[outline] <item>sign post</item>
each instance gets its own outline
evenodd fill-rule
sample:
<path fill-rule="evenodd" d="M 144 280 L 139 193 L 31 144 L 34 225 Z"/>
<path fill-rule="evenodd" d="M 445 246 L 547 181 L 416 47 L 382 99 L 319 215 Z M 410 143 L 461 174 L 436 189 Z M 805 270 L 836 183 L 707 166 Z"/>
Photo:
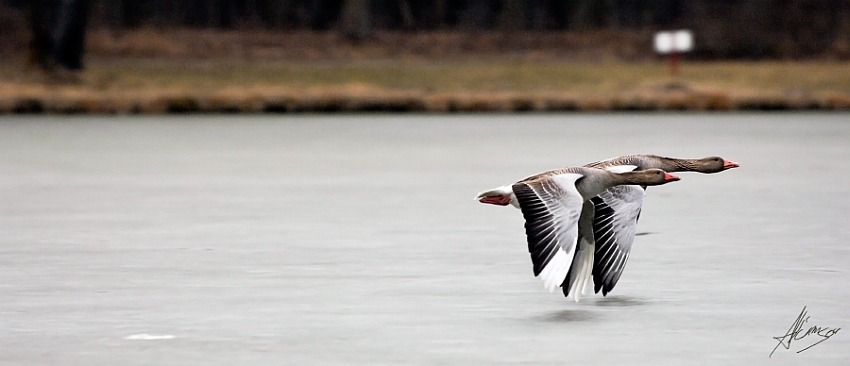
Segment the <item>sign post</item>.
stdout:
<path fill-rule="evenodd" d="M 679 53 L 688 52 L 693 49 L 693 35 L 691 31 L 687 30 L 680 30 L 676 31 L 666 31 L 655 33 L 654 46 L 656 52 L 660 54 L 667 54 L 669 61 L 671 73 L 674 77 L 678 75 L 678 65 Z"/>

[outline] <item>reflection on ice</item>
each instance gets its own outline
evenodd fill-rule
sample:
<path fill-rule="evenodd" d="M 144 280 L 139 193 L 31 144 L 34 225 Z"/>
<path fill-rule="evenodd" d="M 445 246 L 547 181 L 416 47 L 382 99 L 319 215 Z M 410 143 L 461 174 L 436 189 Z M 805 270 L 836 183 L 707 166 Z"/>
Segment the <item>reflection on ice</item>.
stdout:
<path fill-rule="evenodd" d="M 561 310 L 539 317 L 539 320 L 546 322 L 563 323 L 580 322 L 592 320 L 595 316 L 593 312 L 587 310 L 573 309 L 566 310 Z"/>
<path fill-rule="evenodd" d="M 634 297 L 619 295 L 611 295 L 595 299 L 594 305 L 598 306 L 613 307 L 638 306 L 647 304 L 644 300 Z"/>

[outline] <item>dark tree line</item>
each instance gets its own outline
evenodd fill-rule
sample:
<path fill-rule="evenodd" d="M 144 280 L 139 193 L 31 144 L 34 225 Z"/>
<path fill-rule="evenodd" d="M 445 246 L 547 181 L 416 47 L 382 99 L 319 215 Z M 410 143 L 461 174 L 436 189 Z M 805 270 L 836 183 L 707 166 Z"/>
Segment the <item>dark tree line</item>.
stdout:
<path fill-rule="evenodd" d="M 69 68 L 79 67 L 85 26 L 125 29 L 141 27 L 185 27 L 250 30 L 254 29 L 340 31 L 354 40 L 366 39 L 376 30 L 417 31 L 442 30 L 478 31 L 495 30 L 539 30 L 543 31 L 656 29 L 687 28 L 695 32 L 699 53 L 707 57 L 798 57 L 821 53 L 838 43 L 850 43 L 850 0 L 28 0 L 4 0 L 10 5 L 27 9 L 32 28 L 35 62 L 55 62 Z"/>
<path fill-rule="evenodd" d="M 352 14 L 363 10 L 371 29 L 409 30 L 463 29 L 478 30 L 505 28 L 552 30 L 616 27 L 634 28 L 655 25 L 670 25 L 680 19 L 689 1 L 681 0 L 404 0 L 165 0 L 92 0 L 94 9 L 93 22 L 99 25 L 134 27 L 146 25 L 161 26 L 183 26 L 225 28 L 257 28 L 326 30 L 343 25 Z"/>
<path fill-rule="evenodd" d="M 702 54 L 715 57 L 793 57 L 820 52 L 839 40 L 850 40 L 850 1 L 846 0 L 182 0 L 90 0 L 92 4 L 92 23 L 99 26 L 122 27 L 157 26 L 182 26 L 215 28 L 339 30 L 356 39 L 366 37 L 374 30 L 426 31 L 431 30 L 541 30 L 560 31 L 569 30 L 689 28 L 695 32 Z"/>

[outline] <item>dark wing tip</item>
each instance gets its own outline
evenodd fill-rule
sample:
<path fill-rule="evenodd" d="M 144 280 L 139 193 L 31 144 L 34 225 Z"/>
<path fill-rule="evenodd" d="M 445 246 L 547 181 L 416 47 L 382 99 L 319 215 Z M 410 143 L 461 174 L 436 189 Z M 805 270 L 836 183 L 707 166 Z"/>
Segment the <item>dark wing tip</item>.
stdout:
<path fill-rule="evenodd" d="M 592 275 L 594 282 L 594 290 L 596 294 L 601 291 L 604 297 L 612 291 L 621 276 L 630 253 L 619 248 L 613 228 L 611 226 L 613 218 L 616 212 L 598 196 L 591 199 L 594 204 L 595 214 L 593 228 L 596 245 L 594 263 Z"/>
<path fill-rule="evenodd" d="M 512 186 L 513 191 L 519 204 L 525 220 L 525 228 L 529 252 L 532 260 L 534 276 L 538 276 L 556 253 L 558 249 L 557 241 L 554 234 L 555 229 L 554 222 L 554 218 L 540 198 L 528 184 L 524 183 L 517 183 Z"/>

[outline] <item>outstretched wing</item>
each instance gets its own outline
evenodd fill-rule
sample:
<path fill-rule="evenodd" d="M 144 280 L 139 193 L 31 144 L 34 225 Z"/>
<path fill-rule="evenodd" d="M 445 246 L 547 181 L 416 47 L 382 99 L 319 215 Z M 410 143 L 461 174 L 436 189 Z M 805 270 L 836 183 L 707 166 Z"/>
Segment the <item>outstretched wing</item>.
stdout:
<path fill-rule="evenodd" d="M 540 277 L 546 289 L 552 292 L 562 284 L 573 260 L 578 234 L 578 222 L 583 200 L 574 184 L 583 175 L 571 173 L 566 173 L 514 184 L 512 188 L 525 218 L 525 226 L 529 251 L 533 265 L 534 275 Z"/>
<path fill-rule="evenodd" d="M 594 206 L 593 230 L 595 242 L 595 250 L 593 271 L 594 289 L 597 294 L 601 289 L 604 296 L 614 288 L 622 273 L 629 256 L 636 232 L 636 224 L 639 217 L 645 192 L 641 186 L 626 185 L 613 187 L 590 199 Z"/>
<path fill-rule="evenodd" d="M 593 237 L 593 232 L 592 223 L 594 215 L 594 206 L 592 202 L 588 200 L 583 203 L 582 210 L 579 220 L 578 227 L 578 235 L 579 235 L 576 252 L 573 259 L 573 262 L 564 281 L 561 286 L 564 294 L 567 298 L 579 302 L 582 296 L 586 294 L 586 289 L 588 284 L 592 283 L 592 270 L 594 265 L 595 245 L 595 241 Z"/>

